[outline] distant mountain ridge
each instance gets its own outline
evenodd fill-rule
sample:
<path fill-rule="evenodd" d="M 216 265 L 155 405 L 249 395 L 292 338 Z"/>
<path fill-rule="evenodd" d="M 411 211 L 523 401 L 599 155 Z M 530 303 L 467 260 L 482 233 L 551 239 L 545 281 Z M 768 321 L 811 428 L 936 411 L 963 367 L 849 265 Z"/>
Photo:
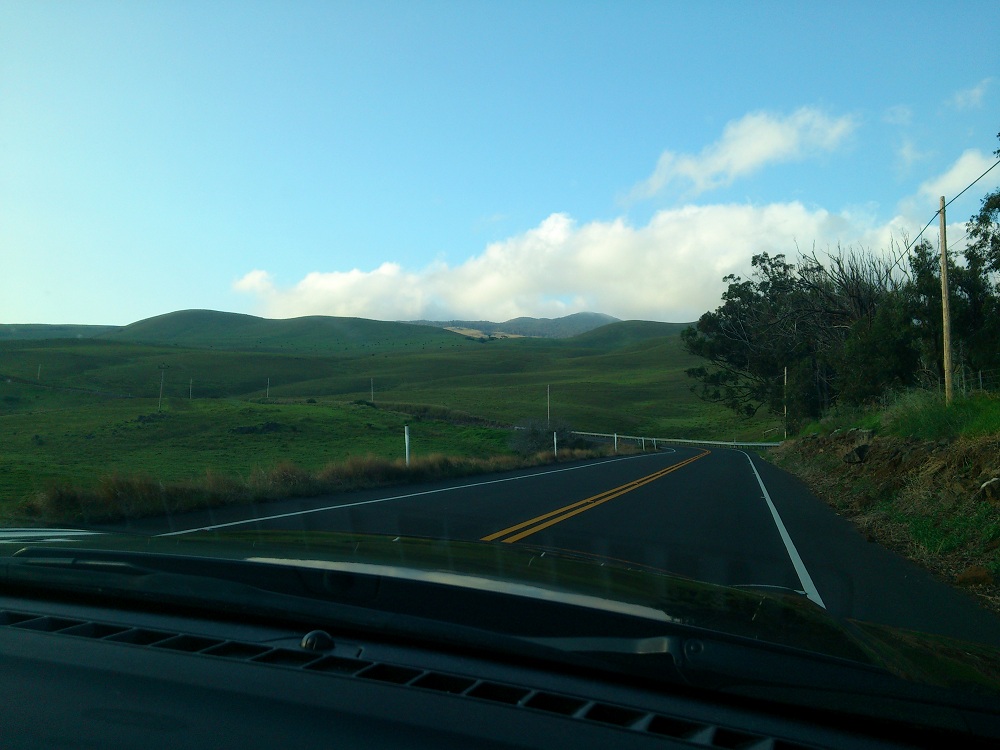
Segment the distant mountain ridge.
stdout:
<path fill-rule="evenodd" d="M 470 347 L 477 340 L 529 337 L 539 343 L 545 339 L 558 346 L 575 346 L 610 352 L 624 347 L 643 345 L 652 339 L 677 336 L 688 324 L 666 323 L 650 321 L 621 321 L 611 316 L 594 313 L 580 313 L 556 319 L 519 318 L 499 323 L 487 321 L 388 322 L 357 318 L 314 316 L 286 319 L 270 319 L 244 314 L 206 310 L 182 310 L 142 320 L 126 326 L 14 325 L 0 326 L 0 341 L 85 339 L 92 341 L 235 351 L 322 355 L 351 352 L 383 353 Z"/>
<path fill-rule="evenodd" d="M 486 335 L 509 334 L 507 335 L 547 338 L 568 338 L 582 334 L 609 324 L 621 322 L 618 318 L 605 314 L 590 312 L 581 312 L 554 319 L 546 318 L 520 317 L 503 322 L 458 320 L 442 321 L 416 320 L 408 323 L 444 328 L 454 328 L 480 331 Z"/>
<path fill-rule="evenodd" d="M 521 317 L 498 323 L 490 321 L 406 321 L 392 322 L 332 316 L 309 316 L 287 319 L 269 319 L 246 314 L 206 310 L 182 310 L 148 318 L 123 326 L 32 324 L 0 324 L 0 341 L 62 339 L 104 339 L 145 343 L 245 349 L 322 349 L 337 341 L 350 345 L 362 342 L 416 341 L 455 336 L 454 332 L 443 329 L 466 329 L 480 332 L 486 336 L 503 335 L 561 339 L 569 338 L 621 321 L 613 316 L 590 312 L 578 313 L 555 319 Z"/>
<path fill-rule="evenodd" d="M 120 326 L 57 324 L 0 324 L 0 341 L 27 340 L 64 339 L 90 338 L 120 329 Z"/>
<path fill-rule="evenodd" d="M 372 348 L 391 349 L 449 343 L 456 340 L 456 335 L 447 331 L 422 326 L 357 318 L 314 316 L 285 319 L 270 319 L 244 314 L 204 310 L 185 310 L 148 318 L 99 336 L 103 339 L 136 343 L 252 351 L 324 352 L 358 348 Z"/>

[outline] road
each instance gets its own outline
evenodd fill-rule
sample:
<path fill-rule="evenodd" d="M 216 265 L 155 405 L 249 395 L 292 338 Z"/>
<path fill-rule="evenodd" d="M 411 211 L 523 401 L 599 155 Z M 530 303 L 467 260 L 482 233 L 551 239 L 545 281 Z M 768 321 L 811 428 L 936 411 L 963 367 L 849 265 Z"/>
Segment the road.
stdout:
<path fill-rule="evenodd" d="M 652 453 L 424 485 L 193 513 L 181 516 L 132 522 L 128 529 L 142 533 L 176 535 L 203 529 L 247 529 L 330 530 L 485 541 L 498 544 L 524 544 L 590 553 L 728 586 L 773 587 L 800 591 L 832 614 L 1000 645 L 1000 619 L 980 607 L 970 595 L 945 584 L 898 555 L 864 539 L 851 524 L 810 493 L 797 479 L 758 457 L 730 449 L 675 448 Z"/>

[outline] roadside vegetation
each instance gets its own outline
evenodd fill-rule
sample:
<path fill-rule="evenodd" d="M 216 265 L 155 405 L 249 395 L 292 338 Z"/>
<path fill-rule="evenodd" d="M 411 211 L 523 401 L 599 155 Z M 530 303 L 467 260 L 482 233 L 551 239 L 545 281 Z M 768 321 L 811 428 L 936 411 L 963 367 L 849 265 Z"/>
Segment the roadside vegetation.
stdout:
<path fill-rule="evenodd" d="M 89 523 L 238 503 L 327 494 L 340 491 L 469 475 L 534 465 L 555 459 L 551 445 L 524 451 L 517 432 L 461 412 L 425 405 L 380 405 L 365 401 L 301 400 L 175 399 L 161 405 L 158 399 L 128 399 L 94 396 L 9 382 L 0 387 L 8 411 L 0 417 L 5 436 L 0 457 L 0 515 L 6 523 Z M 606 454 L 605 448 L 566 443 L 559 449 L 559 461 Z M 408 467 L 405 462 L 404 427 L 409 427 L 412 459 Z M 11 411 L 26 400 L 30 408 Z"/>
<path fill-rule="evenodd" d="M 968 246 L 948 259 L 955 400 L 945 404 L 941 275 L 938 252 L 927 240 L 896 245 L 883 254 L 839 250 L 822 259 L 812 252 L 790 262 L 783 256 L 756 255 L 749 280 L 731 276 L 720 306 L 682 334 L 686 351 L 702 358 L 688 373 L 702 399 L 727 406 L 734 414 L 786 416 L 789 435 L 798 435 L 770 455 L 777 463 L 797 474 L 867 536 L 912 558 L 951 582 L 968 587 L 1000 611 L 1000 395 L 1000 187 L 983 198 L 980 211 L 966 223 Z"/>
<path fill-rule="evenodd" d="M 770 455 L 779 465 L 795 473 L 840 513 L 851 519 L 865 536 L 893 549 L 923 565 L 947 581 L 971 590 L 1000 612 L 1000 396 L 985 393 L 957 399 L 949 408 L 940 393 L 914 390 L 899 395 L 883 409 L 844 409 L 805 427 L 801 434 Z"/>
<path fill-rule="evenodd" d="M 888 394 L 911 388 L 937 389 L 944 382 L 941 266 L 938 252 L 926 238 L 914 243 L 904 241 L 880 252 L 838 249 L 822 258 L 814 252 L 802 254 L 794 261 L 764 253 L 753 256 L 751 278 L 730 277 L 721 304 L 681 335 L 687 351 L 702 358 L 701 364 L 688 370 L 704 399 L 725 405 L 738 414 L 787 413 L 789 430 L 794 433 L 801 425 L 827 416 L 835 408 L 867 406 L 885 401 Z M 960 252 L 949 252 L 947 270 L 954 380 L 958 391 L 1000 390 L 1000 192 L 999 187 L 982 199 L 981 210 L 966 223 L 968 243 Z"/>
<path fill-rule="evenodd" d="M 310 471 L 291 461 L 253 469 L 242 475 L 221 473 L 208 468 L 200 477 L 166 483 L 147 474 L 104 474 L 88 486 L 56 482 L 23 501 L 5 509 L 6 523 L 45 524 L 99 524 L 159 515 L 171 515 L 205 508 L 255 503 L 299 497 L 319 497 L 347 491 L 432 481 L 605 456 L 611 452 L 607 447 L 561 451 L 558 457 L 547 451 L 528 456 L 500 455 L 489 458 L 458 457 L 435 454 L 413 459 L 408 466 L 403 459 L 389 459 L 372 455 L 354 456 Z"/>

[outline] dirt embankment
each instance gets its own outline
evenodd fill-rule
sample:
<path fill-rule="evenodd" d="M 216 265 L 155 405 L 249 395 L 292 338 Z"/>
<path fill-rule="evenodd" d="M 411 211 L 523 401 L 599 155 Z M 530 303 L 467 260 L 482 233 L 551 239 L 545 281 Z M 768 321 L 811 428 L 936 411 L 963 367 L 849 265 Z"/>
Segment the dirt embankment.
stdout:
<path fill-rule="evenodd" d="M 936 441 L 875 435 L 869 430 L 854 429 L 825 436 L 813 436 L 789 441 L 774 452 L 775 462 L 801 477 L 816 493 L 846 517 L 850 517 L 865 536 L 903 554 L 954 585 L 964 587 L 983 599 L 990 608 L 1000 612 L 1000 436 Z"/>

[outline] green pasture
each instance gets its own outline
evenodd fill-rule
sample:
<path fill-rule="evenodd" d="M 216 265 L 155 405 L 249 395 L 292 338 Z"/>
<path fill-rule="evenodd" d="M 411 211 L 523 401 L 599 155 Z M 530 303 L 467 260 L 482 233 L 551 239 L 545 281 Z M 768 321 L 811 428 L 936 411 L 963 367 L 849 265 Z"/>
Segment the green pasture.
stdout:
<path fill-rule="evenodd" d="M 681 346 L 678 325 L 636 322 L 618 323 L 568 339 L 512 339 L 481 342 L 427 326 L 332 319 L 277 321 L 195 312 L 151 320 L 93 338 L 0 341 L 0 498 L 23 498 L 62 481 L 84 486 L 110 475 L 142 475 L 166 483 L 204 477 L 208 471 L 238 477 L 288 461 L 310 472 L 353 456 L 402 457 L 404 424 L 410 424 L 412 453 L 484 458 L 509 452 L 509 426 L 547 418 L 546 391 L 551 393 L 551 419 L 577 430 L 666 438 L 773 439 L 777 421 L 737 421 L 726 409 L 698 400 L 684 371 L 697 363 Z M 164 340 L 146 344 L 123 340 L 125 332 L 134 337 L 159 337 Z M 198 346 L 210 340 L 228 345 Z"/>
<path fill-rule="evenodd" d="M 0 415 L 0 498 L 18 501 L 59 482 L 88 487 L 107 475 L 142 475 L 164 483 L 204 478 L 208 472 L 241 478 L 288 461 L 310 472 L 353 456 L 372 455 L 388 459 L 404 457 L 404 424 L 410 425 L 411 455 L 443 454 L 481 459 L 508 452 L 509 433 L 502 430 L 452 424 L 438 420 L 416 420 L 406 414 L 349 403 L 257 403 L 226 399 L 168 400 L 160 413 L 157 399 L 112 399 L 97 397 L 70 407 L 52 395 L 38 400 L 39 408 Z M 15 394 L 30 399 L 31 388 L 7 383 L 0 386 L 0 399 Z"/>

